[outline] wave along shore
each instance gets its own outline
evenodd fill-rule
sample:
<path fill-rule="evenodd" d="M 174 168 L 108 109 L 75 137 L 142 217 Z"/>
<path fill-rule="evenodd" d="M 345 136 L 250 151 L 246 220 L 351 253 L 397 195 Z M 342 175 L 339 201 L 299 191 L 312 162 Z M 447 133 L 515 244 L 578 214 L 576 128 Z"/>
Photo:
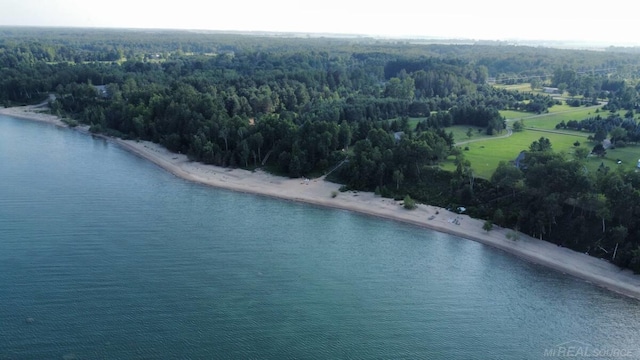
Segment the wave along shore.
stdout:
<path fill-rule="evenodd" d="M 350 191 L 342 193 L 338 191 L 340 185 L 319 179 L 306 180 L 285 178 L 272 175 L 260 170 L 254 172 L 246 170 L 224 168 L 190 161 L 185 155 L 172 153 L 160 145 L 145 141 L 124 140 L 110 137 L 103 137 L 131 152 L 156 164 L 180 178 L 220 188 L 346 210 L 402 222 L 473 240 L 502 250 L 527 260 L 574 276 L 610 290 L 640 300 L 640 275 L 635 275 L 629 270 L 624 270 L 606 261 L 518 233 L 518 240 L 511 240 L 506 237 L 512 230 L 494 226 L 493 230 L 487 232 L 482 229 L 484 221 L 457 214 L 442 208 L 421 204 L 414 210 L 405 210 L 398 201 L 379 197 L 372 193 Z M 41 108 L 33 106 L 0 109 L 0 114 L 16 118 L 44 122 L 63 127 L 67 127 L 58 117 L 38 112 Z M 77 130 L 89 133 L 87 127 L 76 127 Z M 336 197 L 331 196 L 334 191 L 339 193 Z"/>

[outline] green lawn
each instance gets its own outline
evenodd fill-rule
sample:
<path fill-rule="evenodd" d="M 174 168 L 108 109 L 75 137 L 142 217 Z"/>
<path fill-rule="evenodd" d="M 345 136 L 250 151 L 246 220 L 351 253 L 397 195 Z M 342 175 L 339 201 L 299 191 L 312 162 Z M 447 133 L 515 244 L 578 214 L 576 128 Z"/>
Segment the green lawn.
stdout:
<path fill-rule="evenodd" d="M 489 179 L 497 167 L 500 161 L 513 161 L 522 150 L 527 150 L 532 142 L 543 136 L 551 141 L 553 151 L 564 153 L 567 160 L 571 159 L 575 148 L 573 144 L 577 141 L 581 143 L 582 147 L 592 148 L 594 144 L 586 140 L 585 135 L 580 135 L 549 133 L 531 130 L 527 130 L 518 133 L 514 133 L 511 137 L 471 143 L 461 146 L 461 148 L 469 147 L 469 151 L 464 151 L 465 156 L 470 162 L 478 177 Z M 623 167 L 627 169 L 635 169 L 640 156 L 640 146 L 629 146 L 624 148 L 608 149 L 605 158 L 590 156 L 587 160 L 587 168 L 591 171 L 596 171 L 602 162 L 613 170 L 617 167 Z M 443 164 L 443 168 L 451 171 L 455 170 L 454 158 L 450 157 Z M 622 164 L 617 164 L 617 159 L 622 160 Z"/>
<path fill-rule="evenodd" d="M 523 93 L 529 93 L 543 95 L 548 95 L 550 94 L 545 93 L 543 89 L 541 88 L 537 88 L 534 90 L 531 89 L 531 84 L 529 83 L 523 83 L 519 84 L 508 85 L 502 84 L 494 84 L 493 87 L 501 89 L 505 89 L 511 91 L 517 91 Z M 543 85 L 546 86 L 548 85 Z"/>
<path fill-rule="evenodd" d="M 531 84 L 529 83 L 523 83 L 519 84 L 508 85 L 500 84 L 495 84 L 493 85 L 495 88 L 504 89 L 511 91 L 517 91 L 523 93 L 541 94 L 544 95 L 546 94 L 543 90 L 542 88 L 537 88 L 534 90 L 531 89 Z"/>
<path fill-rule="evenodd" d="M 512 91 L 528 92 L 532 91 L 530 83 L 521 83 L 519 84 L 508 85 L 502 84 L 495 84 L 493 85 L 495 88 L 504 89 Z"/>
<path fill-rule="evenodd" d="M 556 125 L 563 121 L 567 122 L 571 120 L 577 120 L 579 121 L 597 115 L 596 108 L 582 108 L 572 108 L 576 110 L 571 111 L 559 112 L 547 114 L 543 116 L 529 118 L 524 120 L 525 127 L 544 129 L 555 129 Z M 606 111 L 602 115 L 606 117 Z"/>
<path fill-rule="evenodd" d="M 418 123 L 426 119 L 426 117 L 409 117 L 408 120 L 409 127 L 413 130 L 414 130 Z M 388 123 L 390 123 L 394 121 L 399 121 L 402 119 L 399 117 L 395 118 L 394 118 L 387 120 L 382 120 L 384 121 L 388 121 Z"/>
<path fill-rule="evenodd" d="M 499 114 L 508 120 L 524 118 L 536 115 L 531 113 L 522 111 L 510 110 L 502 110 L 498 112 L 501 113 Z"/>
<path fill-rule="evenodd" d="M 585 146 L 592 147 L 592 144 L 588 144 L 584 136 L 580 136 L 565 134 L 548 133 L 536 131 L 526 130 L 521 132 L 515 133 L 510 137 L 506 138 L 471 143 L 461 146 L 463 148 L 468 147 L 469 151 L 464 151 L 465 156 L 471 163 L 472 168 L 476 171 L 476 176 L 488 179 L 494 172 L 500 161 L 507 161 L 514 160 L 522 150 L 528 150 L 531 143 L 541 137 L 545 137 L 550 140 L 554 151 L 566 153 L 569 159 L 574 150 L 574 142 L 578 141 Z M 452 157 L 442 164 L 444 169 L 455 170 Z"/>
<path fill-rule="evenodd" d="M 548 109 L 548 113 L 552 114 L 555 113 L 562 112 L 579 110 L 581 108 L 572 107 L 563 103 L 562 105 L 555 105 Z"/>
<path fill-rule="evenodd" d="M 452 132 L 453 134 L 455 142 L 459 142 L 471 140 L 471 141 L 481 139 L 490 139 L 499 135 L 493 135 L 491 136 L 486 134 L 486 128 L 482 127 L 478 127 L 465 125 L 455 125 L 450 127 L 444 128 L 446 133 Z M 470 127 L 472 130 L 473 134 L 471 138 L 467 137 L 467 132 Z"/>
<path fill-rule="evenodd" d="M 640 146 L 629 146 L 622 148 L 608 149 L 604 158 L 592 156 L 588 157 L 587 167 L 594 172 L 600 165 L 602 163 L 613 170 L 617 167 L 623 167 L 627 169 L 632 169 L 637 167 L 638 160 L 640 159 Z M 622 161 L 622 164 L 617 164 L 618 159 Z"/>
<path fill-rule="evenodd" d="M 580 120 L 597 115 L 596 111 L 597 107 L 571 107 L 567 105 L 556 105 L 550 109 L 548 113 L 539 115 L 525 112 L 509 110 L 499 111 L 508 120 L 524 119 L 525 131 L 514 133 L 511 137 L 493 139 L 485 134 L 480 135 L 475 132 L 471 140 L 477 139 L 481 136 L 487 140 L 469 143 L 459 146 L 463 149 L 468 146 L 468 151 L 463 150 L 466 158 L 470 162 L 477 176 L 486 179 L 490 178 L 500 161 L 513 161 L 522 150 L 528 150 L 531 143 L 541 137 L 546 137 L 551 141 L 553 152 L 563 152 L 568 160 L 572 159 L 576 141 L 580 142 L 582 147 L 592 149 L 595 144 L 587 141 L 589 133 L 566 130 L 556 130 L 555 126 L 562 121 Z M 640 146 L 629 146 L 624 148 L 609 149 L 604 159 L 590 155 L 586 162 L 586 166 L 589 171 L 596 171 L 602 162 L 611 169 L 619 167 L 630 169 L 636 168 L 640 155 Z M 467 141 L 466 132 L 469 126 L 456 126 L 447 128 L 447 132 L 452 131 L 457 142 Z M 449 157 L 441 166 L 446 170 L 455 170 L 454 157 Z M 607 117 L 609 113 L 602 110 L 598 113 L 603 117 Z M 622 164 L 617 164 L 617 160 L 621 160 Z M 509 86 L 510 90 L 517 86 Z M 624 117 L 624 112 L 619 114 Z"/>
<path fill-rule="evenodd" d="M 531 143 L 541 137 L 547 137 L 551 142 L 553 151 L 565 153 L 567 159 L 571 159 L 575 148 L 574 144 L 577 140 L 584 147 L 591 149 L 595 144 L 587 141 L 589 133 L 566 130 L 556 130 L 555 126 L 562 121 L 577 120 L 582 120 L 588 117 L 597 115 L 596 111 L 597 107 L 571 107 L 567 105 L 556 105 L 550 109 L 549 113 L 539 115 L 525 112 L 509 110 L 499 111 L 508 120 L 523 119 L 526 129 L 507 138 L 496 138 L 504 134 L 499 134 L 492 136 L 487 135 L 484 128 L 473 127 L 473 136 L 469 139 L 466 134 L 470 126 L 464 125 L 458 125 L 446 128 L 446 132 L 452 132 L 456 142 L 482 139 L 484 140 L 461 145 L 461 149 L 468 147 L 469 151 L 464 151 L 465 156 L 470 162 L 478 177 L 489 179 L 497 167 L 500 161 L 513 161 L 522 150 L 528 150 Z M 596 171 L 602 162 L 613 170 L 618 167 L 635 168 L 640 157 L 640 146 L 630 146 L 625 148 L 609 149 L 606 156 L 602 158 L 591 156 L 587 159 L 586 166 L 591 171 Z M 455 171 L 454 158 L 450 157 L 442 165 L 442 169 Z M 410 128 L 415 128 L 416 124 L 425 118 L 409 118 Z M 600 111 L 601 116 L 605 117 L 610 114 L 604 111 Z M 617 159 L 622 160 L 622 164 L 617 164 Z"/>
<path fill-rule="evenodd" d="M 409 126 L 412 130 L 415 129 L 418 123 L 426 119 L 425 117 L 418 118 L 414 117 L 410 117 L 408 122 L 409 124 Z"/>
<path fill-rule="evenodd" d="M 571 120 L 582 120 L 588 117 L 596 115 L 596 108 L 590 107 L 591 108 L 579 107 L 581 108 L 570 107 L 567 109 L 563 109 L 566 105 L 556 106 L 551 109 L 549 113 L 537 114 L 522 111 L 508 110 L 503 110 L 499 113 L 508 120 L 516 120 L 523 119 L 525 123 L 534 121 L 548 123 L 553 123 L 553 129 L 559 123 L 564 120 L 565 122 Z M 606 116 L 607 113 L 601 111 L 602 115 Z"/>
<path fill-rule="evenodd" d="M 577 120 L 579 121 L 590 117 L 594 117 L 600 114 L 604 118 L 608 117 L 610 113 L 605 111 L 595 112 L 595 108 L 579 108 L 579 110 L 570 112 L 551 114 L 539 117 L 523 119 L 526 128 L 555 130 L 556 125 L 563 121 L 567 122 L 571 120 Z M 624 116 L 624 111 L 618 112 L 620 116 Z"/>

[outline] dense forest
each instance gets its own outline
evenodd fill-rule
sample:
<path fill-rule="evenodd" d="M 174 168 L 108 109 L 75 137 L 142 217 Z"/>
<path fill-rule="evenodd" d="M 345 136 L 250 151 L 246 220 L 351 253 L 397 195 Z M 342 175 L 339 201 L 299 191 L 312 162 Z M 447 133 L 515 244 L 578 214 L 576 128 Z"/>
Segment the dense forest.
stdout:
<path fill-rule="evenodd" d="M 602 167 L 593 173 L 585 170 L 582 156 L 571 157 L 553 151 L 553 144 L 543 137 L 526 150 L 521 164 L 501 163 L 490 179 L 476 178 L 471 164 L 446 128 L 454 124 L 480 127 L 488 134 L 502 133 L 507 128 L 499 110 L 517 110 L 543 114 L 559 100 L 531 92 L 510 91 L 490 85 L 494 82 L 548 84 L 581 99 L 573 107 L 605 101 L 611 114 L 558 125 L 594 133 L 591 139 L 598 142 L 609 136 L 612 142 L 622 146 L 638 144 L 640 127 L 632 115 L 639 110 L 638 82 L 640 59 L 631 51 L 606 51 L 566 50 L 505 45 L 458 45 L 426 44 L 365 38 L 303 38 L 175 31 L 154 31 L 0 28 L 0 104 L 7 106 L 39 102 L 54 94 L 51 111 L 67 118 L 70 125 L 85 124 L 93 131 L 125 138 L 151 140 L 198 161 L 221 166 L 251 168 L 262 167 L 276 173 L 292 177 L 321 175 L 337 167 L 330 177 L 346 188 L 373 191 L 383 196 L 402 198 L 407 194 L 416 200 L 454 208 L 463 204 L 471 215 L 565 246 L 601 257 L 640 273 L 640 173 Z M 457 169 L 445 172 L 438 164 L 453 156 Z M 410 117 L 424 119 L 410 127 Z M 624 118 L 612 113 L 621 110 L 628 111 Z"/>

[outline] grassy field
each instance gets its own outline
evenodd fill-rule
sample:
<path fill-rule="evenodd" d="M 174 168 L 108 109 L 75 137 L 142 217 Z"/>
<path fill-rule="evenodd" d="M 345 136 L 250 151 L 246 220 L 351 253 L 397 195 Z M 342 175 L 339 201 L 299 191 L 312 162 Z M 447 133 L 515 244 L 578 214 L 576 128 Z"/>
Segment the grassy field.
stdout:
<path fill-rule="evenodd" d="M 522 150 L 528 150 L 531 143 L 542 137 L 548 138 L 551 142 L 553 151 L 565 153 L 566 159 L 571 159 L 575 149 L 574 142 L 579 141 L 582 147 L 592 149 L 595 144 L 586 140 L 590 133 L 567 130 L 556 130 L 555 126 L 562 121 L 581 120 L 591 116 L 596 116 L 596 110 L 600 107 L 571 107 L 567 105 L 556 105 L 550 109 L 548 113 L 539 115 L 530 113 L 510 110 L 499 112 L 508 120 L 524 119 L 525 130 L 521 132 L 515 132 L 512 136 L 505 138 L 497 138 L 503 134 L 487 136 L 483 127 L 479 133 L 477 127 L 472 127 L 473 135 L 470 139 L 465 135 L 470 126 L 460 125 L 446 128 L 446 132 L 452 132 L 456 142 L 475 141 L 460 146 L 461 150 L 467 147 L 470 150 L 463 150 L 466 158 L 470 161 L 473 169 L 478 177 L 489 179 L 497 167 L 500 161 L 510 161 L 515 159 Z M 630 169 L 636 168 L 637 162 L 640 158 L 640 146 L 630 146 L 625 148 L 609 149 L 604 159 L 591 155 L 586 162 L 586 166 L 589 171 L 596 171 L 602 163 L 612 169 L 619 167 Z M 441 166 L 447 170 L 455 170 L 454 158 L 450 157 Z M 409 123 L 413 129 L 423 118 L 410 118 Z M 600 110 L 602 117 L 609 116 L 608 112 Z M 618 160 L 623 162 L 617 165 Z"/>
<path fill-rule="evenodd" d="M 534 115 L 534 114 L 528 112 L 512 110 L 501 110 L 499 112 L 501 116 L 508 120 L 513 120 L 517 119 L 530 117 Z"/>
<path fill-rule="evenodd" d="M 604 118 L 608 117 L 610 113 L 606 111 L 595 112 L 596 108 L 590 107 L 592 108 L 579 108 L 575 111 L 558 113 L 546 114 L 542 116 L 526 118 L 523 119 L 525 128 L 555 130 L 556 125 L 563 121 L 567 122 L 571 120 L 577 120 L 579 121 L 590 117 L 594 117 L 599 114 Z M 624 111 L 620 111 L 619 115 L 624 117 Z"/>
<path fill-rule="evenodd" d="M 511 91 L 517 91 L 523 93 L 530 93 L 534 94 L 549 95 L 544 92 L 542 88 L 537 88 L 533 91 L 530 83 L 522 83 L 520 84 L 507 85 L 501 84 L 495 84 L 493 85 L 495 88 L 504 89 Z"/>
<path fill-rule="evenodd" d="M 447 133 L 452 132 L 455 142 L 471 141 L 481 139 L 490 139 L 499 135 L 490 135 L 492 136 L 486 134 L 486 128 L 482 127 L 478 127 L 465 125 L 455 125 L 450 127 L 444 128 Z M 471 128 L 473 133 L 472 137 L 470 138 L 466 135 L 469 128 Z"/>
<path fill-rule="evenodd" d="M 471 143 L 461 146 L 470 148 L 464 152 L 466 159 L 469 160 L 478 177 L 489 179 L 497 167 L 500 161 L 507 161 L 514 160 L 522 150 L 528 150 L 531 143 L 537 140 L 541 137 L 547 137 L 551 142 L 553 151 L 566 153 L 570 157 L 573 153 L 575 148 L 573 144 L 578 141 L 584 146 L 592 147 L 592 145 L 587 143 L 586 136 L 581 136 L 556 133 L 550 133 L 528 130 L 514 133 L 511 137 Z M 453 156 L 443 164 L 444 169 L 454 170 Z"/>
<path fill-rule="evenodd" d="M 574 142 L 579 141 L 582 147 L 592 149 L 594 144 L 587 141 L 585 133 L 576 135 L 563 133 L 553 133 L 531 130 L 514 133 L 511 137 L 471 143 L 461 146 L 463 148 L 468 147 L 469 151 L 464 151 L 465 156 L 470 162 L 478 177 L 489 179 L 500 162 L 514 160 L 522 150 L 528 150 L 531 143 L 543 136 L 551 140 L 553 152 L 561 152 L 565 154 L 566 159 L 570 160 L 575 150 Z M 640 158 L 640 146 L 631 146 L 623 148 L 609 149 L 605 157 L 601 158 L 592 155 L 587 159 L 586 166 L 591 171 L 596 171 L 602 162 L 613 170 L 617 167 L 623 167 L 627 169 L 636 169 L 637 162 Z M 451 157 L 443 163 L 443 169 L 454 170 L 454 158 Z M 617 164 L 617 160 L 621 160 L 623 164 Z"/>
<path fill-rule="evenodd" d="M 581 108 L 572 107 L 564 103 L 560 105 L 555 105 L 548 109 L 548 113 L 550 114 L 562 112 L 572 111 L 576 111 L 580 109 Z"/>
<path fill-rule="evenodd" d="M 413 130 L 417 125 L 420 122 L 426 119 L 426 117 L 409 117 L 408 120 L 409 127 Z M 382 121 L 387 121 L 390 123 L 394 121 L 398 121 L 402 120 L 398 117 L 399 118 L 393 118 L 388 120 L 384 120 Z"/>
<path fill-rule="evenodd" d="M 572 116 L 580 119 L 581 120 L 589 115 L 584 115 L 590 113 L 595 114 L 596 109 L 601 108 L 597 106 L 593 107 L 571 107 L 567 105 L 555 105 L 549 109 L 549 113 L 540 114 L 536 114 L 527 112 L 510 110 L 503 110 L 499 113 L 507 119 L 516 119 L 534 117 L 543 117 L 568 116 Z"/>
<path fill-rule="evenodd" d="M 530 83 L 521 83 L 519 84 L 508 85 L 502 84 L 495 84 L 493 85 L 495 88 L 504 89 L 512 91 L 528 92 L 532 91 Z"/>
<path fill-rule="evenodd" d="M 556 130 L 556 125 L 563 121 L 580 120 L 597 115 L 596 110 L 601 107 L 572 107 L 565 104 L 551 107 L 548 113 L 539 115 L 525 112 L 509 110 L 500 111 L 501 115 L 506 118 L 509 124 L 518 119 L 524 119 L 525 131 L 514 133 L 511 137 L 491 139 L 488 135 L 484 135 L 485 141 L 479 141 L 461 145 L 460 149 L 469 148 L 464 153 L 478 177 L 489 179 L 492 175 L 500 161 L 510 161 L 515 159 L 522 150 L 528 150 L 531 143 L 544 136 L 550 140 L 554 152 L 560 152 L 565 154 L 566 159 L 570 160 L 575 150 L 574 142 L 579 141 L 581 146 L 591 150 L 595 144 L 586 140 L 590 133 L 567 130 Z M 635 169 L 640 158 L 640 146 L 629 146 L 624 148 L 608 149 L 605 157 L 589 156 L 586 162 L 586 168 L 590 171 L 596 171 L 602 163 L 613 170 L 619 167 L 627 169 Z M 453 131 L 457 142 L 466 141 L 467 126 L 460 126 L 456 129 L 447 127 L 447 131 Z M 496 86 L 511 90 L 530 91 L 529 83 L 505 86 Z M 455 170 L 454 157 L 450 157 L 441 166 L 447 170 Z M 600 110 L 601 116 L 607 117 L 610 113 Z M 471 140 L 478 139 L 480 135 L 475 133 Z"/>
<path fill-rule="evenodd" d="M 627 169 L 636 168 L 637 164 L 640 159 L 640 146 L 631 146 L 623 148 L 608 149 L 604 158 L 592 156 L 588 157 L 587 167 L 594 172 L 602 163 L 613 170 L 617 167 L 623 167 Z M 617 160 L 621 160 L 623 164 L 617 164 Z"/>
<path fill-rule="evenodd" d="M 418 123 L 426 119 L 426 118 L 423 117 L 421 118 L 410 117 L 408 122 L 411 129 L 415 129 Z"/>
<path fill-rule="evenodd" d="M 596 110 L 598 108 L 577 108 L 576 110 L 572 111 L 554 113 L 546 114 L 545 116 L 535 117 L 524 119 L 525 127 L 540 129 L 555 129 L 556 125 L 563 121 L 567 122 L 571 120 L 577 120 L 579 121 L 597 115 Z M 606 112 L 602 115 L 606 116 Z"/>

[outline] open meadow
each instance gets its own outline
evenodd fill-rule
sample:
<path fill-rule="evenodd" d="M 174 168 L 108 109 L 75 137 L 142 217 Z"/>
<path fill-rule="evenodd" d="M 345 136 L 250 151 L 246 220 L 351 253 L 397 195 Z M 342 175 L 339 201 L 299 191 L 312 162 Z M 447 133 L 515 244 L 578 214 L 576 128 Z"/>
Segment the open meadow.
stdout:
<path fill-rule="evenodd" d="M 500 114 L 506 118 L 508 123 L 522 119 L 524 123 L 525 127 L 539 129 L 555 129 L 556 125 L 563 121 L 580 120 L 597 115 L 596 111 L 602 107 L 600 106 L 586 107 L 569 107 L 565 105 L 556 105 L 550 109 L 549 113 L 541 114 L 535 114 L 519 111 L 508 110 L 500 111 Z M 606 112 L 601 115 L 606 116 Z"/>
<path fill-rule="evenodd" d="M 515 132 L 510 136 L 504 138 L 505 132 L 492 137 L 475 135 L 469 140 L 478 140 L 467 143 L 466 131 L 468 127 L 459 126 L 446 128 L 454 133 L 454 137 L 460 148 L 471 165 L 478 177 L 489 179 L 501 161 L 513 161 L 521 151 L 528 150 L 531 143 L 542 137 L 548 138 L 552 145 L 552 151 L 564 153 L 567 159 L 571 159 L 576 148 L 576 143 L 591 150 L 596 144 L 587 140 L 590 133 L 555 128 L 560 121 L 581 120 L 595 115 L 600 106 L 574 108 L 566 105 L 557 105 L 550 109 L 549 113 L 543 114 L 535 114 L 509 110 L 500 112 L 507 120 L 509 129 L 515 120 L 523 119 L 525 129 L 519 132 Z M 601 164 L 613 169 L 617 167 L 636 168 L 640 155 L 640 146 L 628 146 L 623 148 L 608 149 L 604 158 L 590 155 L 585 164 L 589 171 L 596 171 Z M 454 157 L 450 156 L 442 165 L 444 169 L 455 170 Z M 603 117 L 608 113 L 604 112 Z"/>
<path fill-rule="evenodd" d="M 525 130 L 521 132 L 515 132 L 509 137 L 470 143 L 461 146 L 466 159 L 469 160 L 478 177 L 489 179 L 498 165 L 500 161 L 510 161 L 515 159 L 521 151 L 528 150 L 531 143 L 537 140 L 541 137 L 547 137 L 551 142 L 553 151 L 559 152 L 563 152 L 569 155 L 573 154 L 575 146 L 573 144 L 577 141 L 583 144 L 587 143 L 586 139 L 587 135 L 572 135 L 556 133 L 551 133 L 529 130 Z M 454 160 L 453 162 L 454 157 L 450 157 L 444 165 L 444 169 L 455 170 Z"/>

